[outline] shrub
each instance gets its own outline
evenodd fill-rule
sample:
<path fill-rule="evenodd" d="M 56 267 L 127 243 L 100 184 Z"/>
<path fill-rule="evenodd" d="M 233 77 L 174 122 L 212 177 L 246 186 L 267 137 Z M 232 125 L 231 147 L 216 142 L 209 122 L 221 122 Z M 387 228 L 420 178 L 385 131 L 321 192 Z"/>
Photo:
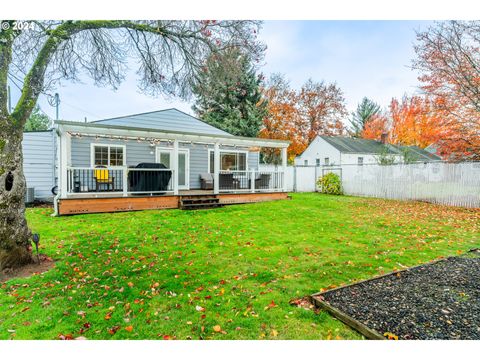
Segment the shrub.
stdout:
<path fill-rule="evenodd" d="M 318 179 L 317 182 L 317 186 L 321 187 L 321 192 L 325 194 L 339 195 L 343 195 L 343 191 L 341 182 L 340 178 L 337 174 L 333 173 L 328 173 Z"/>

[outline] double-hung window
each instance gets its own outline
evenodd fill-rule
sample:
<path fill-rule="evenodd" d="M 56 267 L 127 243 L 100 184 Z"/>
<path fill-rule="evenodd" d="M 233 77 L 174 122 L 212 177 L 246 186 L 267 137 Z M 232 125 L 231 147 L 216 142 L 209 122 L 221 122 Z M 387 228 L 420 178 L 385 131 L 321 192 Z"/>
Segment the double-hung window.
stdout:
<path fill-rule="evenodd" d="M 121 145 L 109 145 L 93 144 L 92 147 L 92 159 L 91 157 L 92 166 L 105 166 L 109 167 L 124 166 L 125 164 L 125 146 Z"/>

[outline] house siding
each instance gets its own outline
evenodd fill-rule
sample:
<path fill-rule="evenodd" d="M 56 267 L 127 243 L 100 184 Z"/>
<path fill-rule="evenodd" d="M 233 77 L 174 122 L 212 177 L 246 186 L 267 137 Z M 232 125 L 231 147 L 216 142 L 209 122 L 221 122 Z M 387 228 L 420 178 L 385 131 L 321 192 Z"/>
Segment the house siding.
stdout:
<path fill-rule="evenodd" d="M 134 166 L 142 162 L 155 162 L 156 147 L 165 147 L 172 148 L 172 143 L 162 142 L 153 147 L 147 142 L 143 141 L 139 142 L 135 140 L 119 141 L 118 140 L 112 141 L 104 139 L 97 139 L 86 137 L 81 138 L 73 137 L 71 143 L 71 167 L 91 167 L 91 144 L 125 145 L 126 151 L 125 157 L 127 166 Z M 213 145 L 193 144 L 184 144 L 180 143 L 179 149 L 189 149 L 189 175 L 190 189 L 200 189 L 200 180 L 199 175 L 208 171 L 208 150 L 213 149 Z M 248 157 L 248 165 L 249 169 L 258 169 L 259 152 L 249 152 Z M 237 150 L 249 150 L 246 148 L 241 148 L 237 147 Z M 227 147 L 220 147 L 221 150 L 230 149 Z"/>
<path fill-rule="evenodd" d="M 325 158 L 329 158 L 329 165 L 339 165 L 343 160 L 343 154 L 338 150 L 320 137 L 316 137 L 303 153 L 299 156 L 295 158 L 295 165 L 303 166 L 306 159 L 308 162 L 308 166 L 316 166 L 316 158 L 320 159 L 320 165 L 325 165 Z"/>
<path fill-rule="evenodd" d="M 36 132 L 24 132 L 22 146 L 23 154 L 23 165 L 27 186 L 35 188 L 35 199 L 47 201 L 51 201 L 53 197 L 51 190 L 56 185 L 56 149 L 55 145 L 56 141 L 54 131 L 40 131 Z"/>

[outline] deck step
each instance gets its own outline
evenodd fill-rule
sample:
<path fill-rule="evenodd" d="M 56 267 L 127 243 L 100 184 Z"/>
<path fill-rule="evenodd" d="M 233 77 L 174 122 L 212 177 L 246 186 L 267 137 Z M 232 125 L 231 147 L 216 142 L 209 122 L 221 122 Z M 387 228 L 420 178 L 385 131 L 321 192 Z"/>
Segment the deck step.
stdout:
<path fill-rule="evenodd" d="M 189 195 L 187 196 L 181 196 L 180 198 L 179 205 L 180 209 L 185 210 L 206 209 L 211 208 L 215 208 L 223 206 L 223 204 L 220 204 L 218 198 L 214 196 L 208 195 Z"/>

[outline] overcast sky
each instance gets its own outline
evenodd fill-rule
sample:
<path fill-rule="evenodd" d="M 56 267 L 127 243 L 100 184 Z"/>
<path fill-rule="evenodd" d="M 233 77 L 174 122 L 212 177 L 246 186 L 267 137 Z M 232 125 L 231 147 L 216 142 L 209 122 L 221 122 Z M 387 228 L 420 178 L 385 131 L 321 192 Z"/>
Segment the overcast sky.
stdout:
<path fill-rule="evenodd" d="M 405 93 L 414 93 L 418 85 L 417 74 L 409 68 L 414 54 L 415 30 L 425 29 L 430 23 L 419 21 L 266 21 L 260 34 L 260 38 L 267 46 L 265 60 L 261 70 L 266 76 L 275 72 L 283 73 L 290 80 L 292 87 L 298 87 L 309 78 L 318 81 L 336 82 L 344 92 L 348 110 L 353 111 L 363 95 L 373 99 L 385 108 L 393 97 L 400 97 Z M 117 91 L 106 88 L 96 88 L 88 79 L 82 84 L 65 83 L 58 91 L 61 99 L 60 119 L 82 121 L 87 117 L 88 121 L 173 107 L 191 113 L 191 104 L 179 100 L 160 97 L 154 98 L 142 94 L 138 91 L 134 68 Z M 53 119 L 56 111 L 47 102 L 45 98 L 40 98 L 39 105 Z M 18 92 L 12 84 L 13 103 L 18 97 Z"/>

